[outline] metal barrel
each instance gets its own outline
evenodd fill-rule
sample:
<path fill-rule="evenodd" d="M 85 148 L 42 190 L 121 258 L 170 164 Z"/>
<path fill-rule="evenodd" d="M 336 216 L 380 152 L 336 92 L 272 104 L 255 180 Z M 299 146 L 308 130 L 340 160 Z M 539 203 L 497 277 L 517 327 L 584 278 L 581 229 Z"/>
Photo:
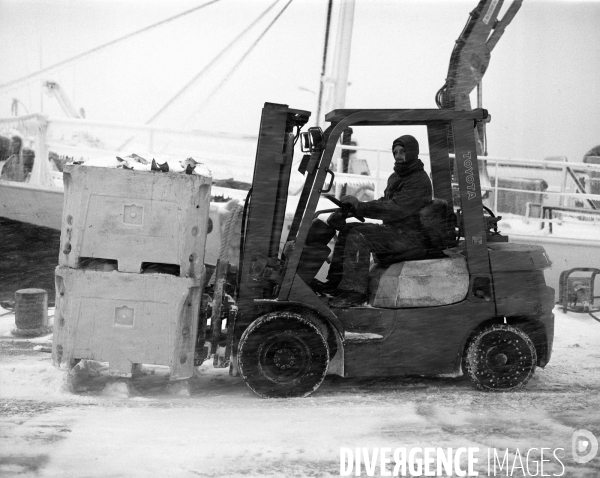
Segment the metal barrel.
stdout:
<path fill-rule="evenodd" d="M 46 290 L 34 288 L 28 288 L 15 291 L 15 322 L 16 328 L 12 331 L 14 335 L 29 336 L 34 336 L 49 332 L 48 323 L 48 295 Z"/>

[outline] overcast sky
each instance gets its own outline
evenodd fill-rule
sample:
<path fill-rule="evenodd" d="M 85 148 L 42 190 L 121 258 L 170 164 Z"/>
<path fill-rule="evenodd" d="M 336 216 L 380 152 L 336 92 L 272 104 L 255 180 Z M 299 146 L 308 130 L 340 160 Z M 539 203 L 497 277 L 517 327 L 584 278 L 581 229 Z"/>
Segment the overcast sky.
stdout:
<path fill-rule="evenodd" d="M 565 155 L 578 162 L 586 151 L 600 142 L 600 60 L 600 1 L 557 1 L 527 0 L 494 50 L 484 81 L 484 105 L 493 117 L 488 129 L 490 155 L 539 159 L 552 155 Z M 84 107 L 89 119 L 144 123 L 271 4 L 273 0 L 222 0 L 31 81 L 0 91 L 0 116 L 9 116 L 12 99 L 17 97 L 29 112 L 43 111 L 52 115 L 63 115 L 55 100 L 41 94 L 41 79 L 58 80 L 77 108 Z M 157 123 L 181 127 L 256 134 L 264 101 L 282 103 L 316 112 L 327 6 L 327 0 L 295 0 L 231 75 L 231 71 L 288 0 L 280 0 L 261 22 L 206 75 L 158 119 Z M 383 108 L 435 108 L 434 96 L 445 80 L 452 48 L 477 0 L 357 0 L 346 107 Z M 0 0 L 0 84 L 27 74 L 204 3 L 209 0 Z M 385 138 L 378 136 L 357 138 L 362 145 L 386 147 L 397 132 L 391 130 Z M 216 93 L 208 94 L 225 80 Z"/>

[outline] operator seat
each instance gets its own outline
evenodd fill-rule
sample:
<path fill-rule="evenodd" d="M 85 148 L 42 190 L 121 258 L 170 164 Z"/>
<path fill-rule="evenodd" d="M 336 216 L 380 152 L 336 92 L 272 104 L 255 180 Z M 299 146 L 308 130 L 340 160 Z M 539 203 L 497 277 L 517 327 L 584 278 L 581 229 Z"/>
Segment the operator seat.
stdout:
<path fill-rule="evenodd" d="M 420 220 L 426 243 L 426 252 L 420 257 L 407 257 L 407 254 L 374 254 L 376 265 L 370 269 L 369 292 L 369 304 L 375 307 L 389 308 L 428 307 L 457 303 L 465 298 L 468 291 L 469 275 L 465 257 L 459 254 L 444 254 L 444 250 L 456 246 L 458 238 L 456 232 L 456 216 L 453 209 L 444 199 L 433 199 L 431 203 L 420 210 Z"/>
<path fill-rule="evenodd" d="M 448 205 L 447 201 L 435 197 L 430 204 L 421 209 L 420 214 L 420 220 L 423 231 L 428 242 L 428 252 L 427 259 L 434 258 L 446 257 L 442 251 L 449 248 L 456 246 L 458 241 L 457 232 L 457 217 L 454 212 L 453 207 Z"/>

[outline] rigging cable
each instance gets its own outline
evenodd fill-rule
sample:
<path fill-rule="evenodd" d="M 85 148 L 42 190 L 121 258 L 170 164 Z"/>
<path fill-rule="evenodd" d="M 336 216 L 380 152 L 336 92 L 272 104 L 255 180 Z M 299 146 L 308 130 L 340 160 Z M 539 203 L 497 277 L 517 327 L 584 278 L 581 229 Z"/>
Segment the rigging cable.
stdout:
<path fill-rule="evenodd" d="M 228 72 L 222 81 L 214 88 L 213 88 L 199 108 L 191 115 L 190 115 L 186 121 L 188 121 L 204 108 L 205 105 L 213 98 L 217 91 L 221 89 L 252 51 L 262 39 L 283 13 L 292 2 L 294 0 L 289 0 L 287 3 L 249 48 L 242 57 Z"/>
<path fill-rule="evenodd" d="M 277 4 L 279 0 L 275 0 L 266 10 L 261 13 L 257 19 L 256 19 L 239 34 L 222 50 L 199 72 L 165 104 L 144 124 L 150 124 L 159 116 L 174 102 L 192 86 L 196 82 L 209 71 L 224 54 L 228 51 L 251 29 Z"/>
<path fill-rule="evenodd" d="M 27 75 L 0 85 L 0 89 L 2 89 L 27 80 L 70 63 L 81 59 L 96 52 L 149 30 L 177 19 L 215 3 L 221 0 L 213 0 L 190 9 L 128 34 L 113 40 L 74 56 L 44 68 Z"/>

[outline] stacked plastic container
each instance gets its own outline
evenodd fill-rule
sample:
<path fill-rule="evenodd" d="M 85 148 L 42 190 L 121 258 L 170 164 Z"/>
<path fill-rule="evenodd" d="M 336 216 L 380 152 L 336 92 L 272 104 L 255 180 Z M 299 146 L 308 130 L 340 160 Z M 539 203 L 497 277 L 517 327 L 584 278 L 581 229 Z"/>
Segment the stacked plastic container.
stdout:
<path fill-rule="evenodd" d="M 202 286 L 204 281 L 204 253 L 207 234 L 211 177 L 194 174 L 142 171 L 69 165 L 64 168 L 65 197 L 61 233 L 61 247 L 56 275 L 56 307 L 54 323 L 53 358 L 55 365 L 74 365 L 80 358 L 108 362 L 111 374 L 130 377 L 135 364 L 154 364 L 171 366 L 170 379 L 186 379 L 193 375 L 194 353 Z"/>

